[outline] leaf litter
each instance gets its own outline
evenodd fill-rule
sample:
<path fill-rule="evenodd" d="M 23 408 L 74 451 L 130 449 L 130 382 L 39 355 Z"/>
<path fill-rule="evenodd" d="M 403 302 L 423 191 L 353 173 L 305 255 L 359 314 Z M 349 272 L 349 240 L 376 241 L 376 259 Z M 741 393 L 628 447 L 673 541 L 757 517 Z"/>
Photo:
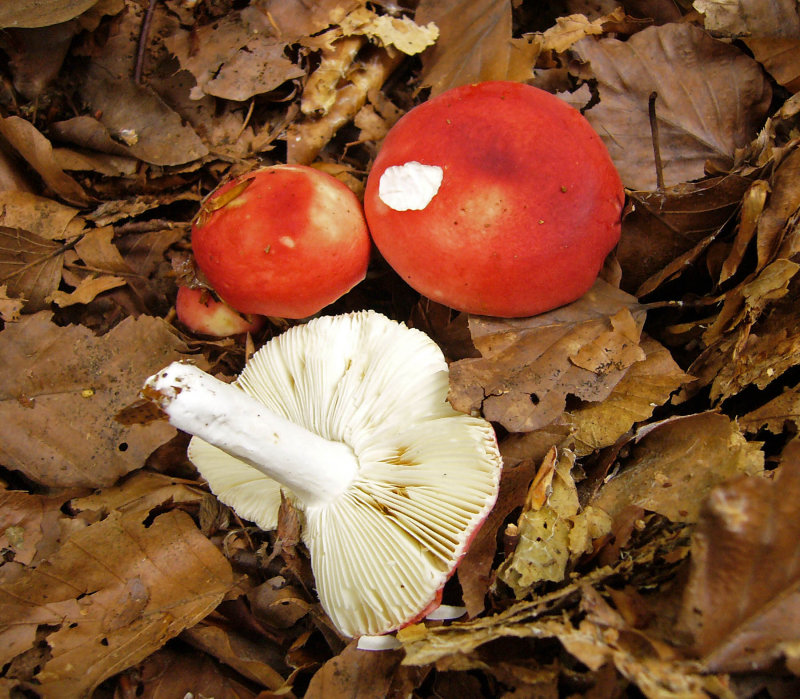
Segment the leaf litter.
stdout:
<path fill-rule="evenodd" d="M 24 0 L 0 7 L 0 47 L 7 56 L 0 93 L 0 410 L 2 693 L 13 696 L 363 696 L 580 696 L 717 697 L 790 696 L 800 693 L 798 650 L 797 490 L 800 485 L 798 283 L 800 16 L 795 2 L 697 0 L 693 3 L 510 3 L 497 0 L 368 4 L 362 0 L 165 2 Z M 445 591 L 445 603 L 466 605 L 467 620 L 419 622 L 397 633 L 402 648 L 374 654 L 340 637 L 319 608 L 293 508 L 283 507 L 277 532 L 262 532 L 213 499 L 185 456 L 186 439 L 137 401 L 141 380 L 174 359 L 189 359 L 229 379 L 254 349 L 292 323 L 273 318 L 256 336 L 215 341 L 186 334 L 174 318 L 176 280 L 191 278 L 189 223 L 216 183 L 265 163 L 305 162 L 335 175 L 359 194 L 384 134 L 408 108 L 451 87 L 488 79 L 517 80 L 540 86 L 579 106 L 606 143 L 627 188 L 628 206 L 620 244 L 590 294 L 568 306 L 527 320 L 468 317 L 419 298 L 377 258 L 367 279 L 329 311 L 372 308 L 427 331 L 451 361 L 450 402 L 459 409 L 482 414 L 496 426 L 505 465 L 498 503 Z"/>

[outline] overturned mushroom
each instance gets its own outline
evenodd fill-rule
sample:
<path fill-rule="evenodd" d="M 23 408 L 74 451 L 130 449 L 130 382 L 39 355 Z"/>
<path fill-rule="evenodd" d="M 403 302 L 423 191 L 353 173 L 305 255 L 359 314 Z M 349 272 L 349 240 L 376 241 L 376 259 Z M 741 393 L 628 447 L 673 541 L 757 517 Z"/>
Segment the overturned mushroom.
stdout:
<path fill-rule="evenodd" d="M 441 591 L 495 501 L 502 465 L 492 426 L 485 420 L 459 413 L 447 403 L 448 367 L 438 347 L 423 333 L 368 311 L 317 319 L 283 333 L 255 353 L 233 386 L 218 380 L 190 365 L 174 363 L 148 380 L 143 391 L 166 411 L 173 425 L 194 435 L 188 455 L 219 499 L 266 530 L 276 527 L 281 488 L 302 514 L 304 541 L 308 547 L 321 604 L 343 635 L 383 634 L 418 619 L 439 603 Z"/>

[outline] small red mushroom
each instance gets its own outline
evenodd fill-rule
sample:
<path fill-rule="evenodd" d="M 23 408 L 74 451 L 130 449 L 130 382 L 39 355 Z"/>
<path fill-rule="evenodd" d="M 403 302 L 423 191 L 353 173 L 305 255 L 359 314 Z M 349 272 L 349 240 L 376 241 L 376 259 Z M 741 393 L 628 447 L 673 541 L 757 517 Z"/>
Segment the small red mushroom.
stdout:
<path fill-rule="evenodd" d="M 248 332 L 254 332 L 263 326 L 264 320 L 262 316 L 244 316 L 227 304 L 214 298 L 208 290 L 199 288 L 195 289 L 181 286 L 178 290 L 176 301 L 176 314 L 179 321 L 189 330 L 194 333 L 220 338 Z"/>
<path fill-rule="evenodd" d="M 370 241 L 360 202 L 350 189 L 334 177 L 312 167 L 296 165 L 276 165 L 251 172 L 224 184 L 207 199 L 192 228 L 192 246 L 197 265 L 220 298 L 241 312 L 287 318 L 303 318 L 313 315 L 342 296 L 365 277 L 370 253 Z"/>
<path fill-rule="evenodd" d="M 620 178 L 600 138 L 578 111 L 550 93 L 521 83 L 494 81 L 454 88 L 411 110 L 389 131 L 369 175 L 364 204 L 369 228 L 375 243 L 387 262 L 418 292 L 444 305 L 473 313 L 505 317 L 531 316 L 574 301 L 590 289 L 607 255 L 619 240 L 624 194 Z"/>

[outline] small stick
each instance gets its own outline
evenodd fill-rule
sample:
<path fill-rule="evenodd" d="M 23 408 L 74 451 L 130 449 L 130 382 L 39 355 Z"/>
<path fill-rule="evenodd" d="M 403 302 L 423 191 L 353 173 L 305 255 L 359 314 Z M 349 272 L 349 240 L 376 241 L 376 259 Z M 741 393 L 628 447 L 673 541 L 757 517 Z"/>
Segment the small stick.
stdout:
<path fill-rule="evenodd" d="M 658 92 L 654 91 L 649 94 L 648 107 L 649 117 L 655 163 L 657 183 L 657 191 L 663 192 L 664 188 L 663 167 L 660 150 L 658 122 L 656 116 L 656 100 L 658 96 Z"/>
<path fill-rule="evenodd" d="M 146 49 L 155 8 L 157 0 L 150 0 L 145 16 L 143 20 L 139 39 L 136 62 L 134 72 L 133 79 L 136 84 L 141 84 Z"/>

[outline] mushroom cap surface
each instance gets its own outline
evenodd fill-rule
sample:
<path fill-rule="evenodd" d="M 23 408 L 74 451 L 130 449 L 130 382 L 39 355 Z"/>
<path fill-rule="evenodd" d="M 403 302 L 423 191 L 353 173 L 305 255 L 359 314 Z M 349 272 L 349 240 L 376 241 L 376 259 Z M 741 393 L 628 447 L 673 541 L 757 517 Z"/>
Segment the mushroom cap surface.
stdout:
<path fill-rule="evenodd" d="M 320 602 L 337 627 L 347 636 L 382 634 L 414 621 L 439 599 L 440 593 L 496 499 L 502 465 L 493 429 L 487 421 L 457 412 L 446 401 L 449 384 L 447 365 L 438 347 L 426 335 L 370 311 L 319 318 L 276 337 L 255 353 L 235 383 L 271 410 L 331 441 L 347 443 L 358 459 L 358 473 L 340 498 L 326 505 L 306 506 L 285 492 L 301 512 L 304 541 L 308 547 Z M 219 499 L 266 530 L 276 527 L 282 487 L 248 465 L 195 437 L 190 443 L 189 456 Z"/>
<path fill-rule="evenodd" d="M 492 316 L 519 317 L 534 315 L 574 301 L 591 287 L 606 257 L 619 240 L 624 194 L 620 178 L 602 141 L 579 112 L 550 93 L 522 83 L 495 81 L 454 88 L 412 109 L 388 132 L 369 175 L 363 204 L 374 243 L 387 261 L 410 286 L 429 298 L 455 309 Z M 408 175 L 430 194 L 429 201 L 416 190 L 409 192 L 410 209 L 403 210 L 404 175 Z M 427 185 L 425 180 L 434 180 L 431 168 L 441 168 L 440 184 Z"/>
<path fill-rule="evenodd" d="M 248 332 L 256 332 L 263 324 L 264 320 L 260 315 L 247 318 L 225 303 L 214 299 L 207 289 L 193 288 L 179 286 L 177 294 L 175 308 L 178 320 L 191 332 L 221 338 Z"/>
<path fill-rule="evenodd" d="M 365 278 L 371 245 L 360 201 L 349 188 L 331 175 L 311 167 L 298 165 L 276 165 L 253 171 L 221 185 L 206 201 L 192 228 L 192 248 L 198 266 L 221 299 L 241 312 L 288 318 L 304 318 L 312 315 L 336 300 Z"/>

